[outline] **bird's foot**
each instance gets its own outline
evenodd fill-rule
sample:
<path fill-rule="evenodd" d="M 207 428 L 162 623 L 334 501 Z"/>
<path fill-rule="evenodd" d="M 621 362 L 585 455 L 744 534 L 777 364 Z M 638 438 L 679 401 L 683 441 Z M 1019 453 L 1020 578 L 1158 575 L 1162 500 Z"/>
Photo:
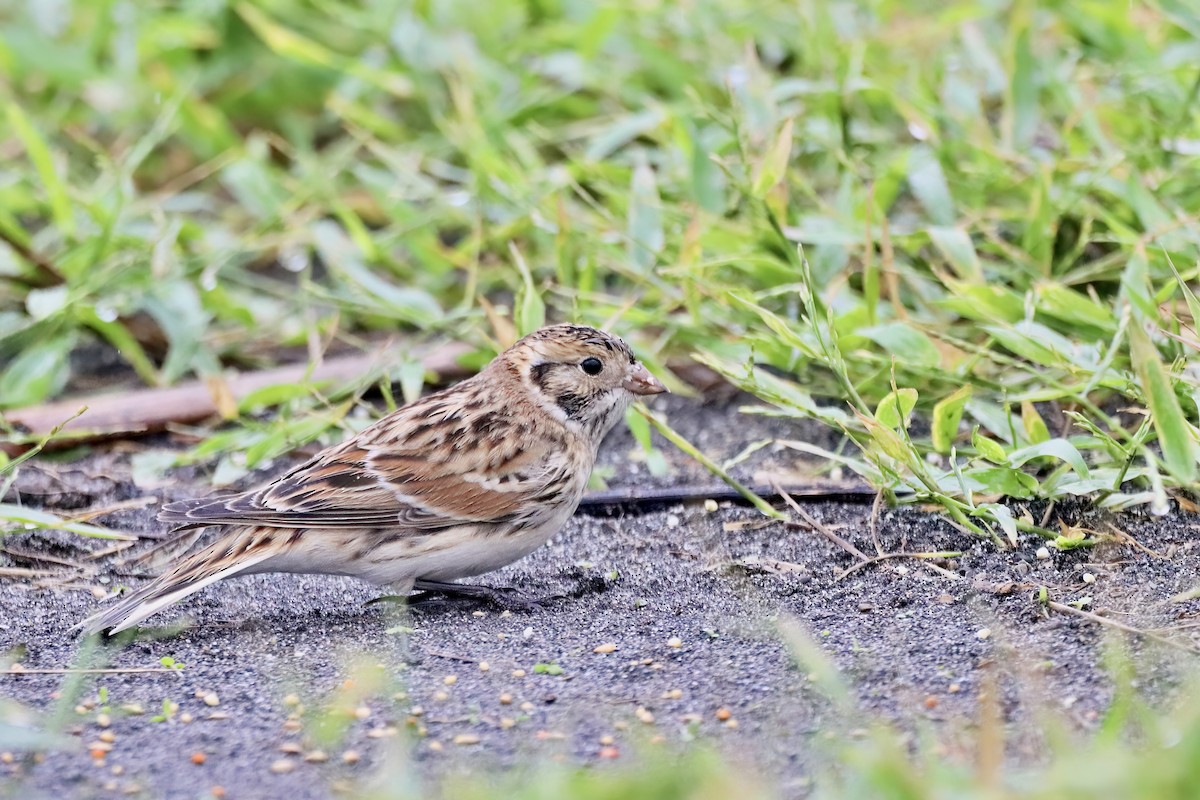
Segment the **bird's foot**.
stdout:
<path fill-rule="evenodd" d="M 492 587 L 479 585 L 427 580 L 417 580 L 413 588 L 421 593 L 409 597 L 409 605 L 414 605 L 448 599 L 462 599 L 485 603 L 511 610 L 536 610 L 555 597 L 533 598 L 512 587 Z"/>

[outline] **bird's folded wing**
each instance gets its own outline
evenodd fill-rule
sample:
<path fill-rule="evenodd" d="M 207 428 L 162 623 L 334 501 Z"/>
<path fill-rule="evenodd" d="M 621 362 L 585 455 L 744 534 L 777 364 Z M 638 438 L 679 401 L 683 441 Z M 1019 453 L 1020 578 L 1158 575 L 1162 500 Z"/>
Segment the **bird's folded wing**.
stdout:
<path fill-rule="evenodd" d="M 529 503 L 545 502 L 569 478 L 569 466 L 565 454 L 556 451 L 555 442 L 545 437 L 507 437 L 475 439 L 459 447 L 434 445 L 418 435 L 414 441 L 398 442 L 392 437 L 359 437 L 323 453 L 263 489 L 235 496 L 173 503 L 164 507 L 159 519 L 185 527 L 230 524 L 253 524 L 283 527 L 356 528 L 397 525 L 416 530 L 436 530 L 467 522 L 501 522 L 513 519 Z"/>

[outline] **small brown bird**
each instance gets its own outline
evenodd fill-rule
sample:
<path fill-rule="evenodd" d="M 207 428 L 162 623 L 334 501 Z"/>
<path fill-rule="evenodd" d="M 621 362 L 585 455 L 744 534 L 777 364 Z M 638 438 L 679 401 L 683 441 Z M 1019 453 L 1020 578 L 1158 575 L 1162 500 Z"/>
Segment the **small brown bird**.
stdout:
<path fill-rule="evenodd" d="M 262 488 L 235 496 L 170 503 L 158 515 L 181 530 L 223 525 L 230 531 L 214 544 L 175 565 L 157 579 L 79 625 L 87 632 L 124 630 L 210 584 L 234 575 L 261 572 L 325 573 L 354 576 L 378 584 L 395 586 L 398 592 L 471 590 L 451 582 L 504 567 L 541 546 L 571 518 L 585 489 L 601 441 L 636 396 L 667 391 L 620 338 L 589 327 L 563 324 L 545 327 L 517 341 L 476 376 L 405 406 Z"/>

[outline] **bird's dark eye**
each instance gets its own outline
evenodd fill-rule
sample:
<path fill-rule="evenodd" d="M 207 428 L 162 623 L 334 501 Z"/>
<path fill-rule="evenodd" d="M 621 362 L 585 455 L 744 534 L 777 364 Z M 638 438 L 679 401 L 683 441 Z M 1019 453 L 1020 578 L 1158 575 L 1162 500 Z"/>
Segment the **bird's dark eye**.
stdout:
<path fill-rule="evenodd" d="M 597 375 L 602 371 L 603 365 L 599 358 L 593 357 L 589 357 L 580 362 L 580 366 L 583 371 L 589 375 Z"/>

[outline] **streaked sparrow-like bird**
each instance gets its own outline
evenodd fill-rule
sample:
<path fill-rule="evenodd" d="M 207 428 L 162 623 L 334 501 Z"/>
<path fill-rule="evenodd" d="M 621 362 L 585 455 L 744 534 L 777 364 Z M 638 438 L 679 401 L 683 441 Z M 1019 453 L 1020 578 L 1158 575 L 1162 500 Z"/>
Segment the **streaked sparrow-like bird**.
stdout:
<path fill-rule="evenodd" d="M 80 624 L 88 632 L 124 630 L 210 584 L 234 575 L 261 572 L 326 573 L 352 576 L 395 587 L 399 592 L 454 589 L 456 579 L 482 574 L 510 564 L 545 543 L 572 516 L 584 492 L 601 441 L 637 396 L 667 391 L 620 338 L 589 327 L 563 324 L 543 328 L 519 340 L 477 375 L 399 409 L 262 488 L 235 496 L 170 503 L 158 515 L 181 530 L 220 525 L 229 529 L 216 543 L 176 564 L 152 582 Z"/>

